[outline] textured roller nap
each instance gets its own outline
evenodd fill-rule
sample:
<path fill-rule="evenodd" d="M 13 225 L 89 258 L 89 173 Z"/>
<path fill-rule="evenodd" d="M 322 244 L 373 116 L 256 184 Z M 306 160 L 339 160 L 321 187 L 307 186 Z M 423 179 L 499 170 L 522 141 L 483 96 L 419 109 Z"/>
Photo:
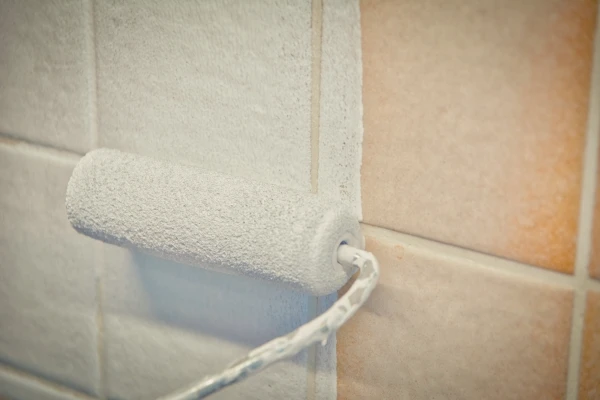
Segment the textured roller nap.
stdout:
<path fill-rule="evenodd" d="M 215 270 L 258 278 L 316 295 L 323 295 L 339 289 L 349 278 L 352 271 L 346 270 L 336 261 L 337 247 L 343 240 L 354 247 L 363 247 L 357 218 L 343 206 L 326 201 L 315 195 L 293 191 L 263 183 L 207 172 L 191 166 L 184 166 L 108 149 L 98 149 L 89 153 L 81 159 L 74 170 L 67 189 L 66 206 L 69 220 L 77 231 L 105 242 L 136 249 L 159 257 Z"/>

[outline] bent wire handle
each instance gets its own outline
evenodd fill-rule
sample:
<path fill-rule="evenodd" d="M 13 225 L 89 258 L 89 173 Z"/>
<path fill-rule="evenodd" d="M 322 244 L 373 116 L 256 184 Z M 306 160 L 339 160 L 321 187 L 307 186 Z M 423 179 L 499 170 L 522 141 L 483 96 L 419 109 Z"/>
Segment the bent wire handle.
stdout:
<path fill-rule="evenodd" d="M 323 314 L 284 336 L 276 338 L 253 350 L 246 356 L 232 364 L 219 374 L 209 376 L 198 382 L 186 388 L 160 398 L 157 400 L 194 400 L 201 399 L 226 387 L 240 381 L 280 360 L 293 356 L 314 343 L 326 343 L 328 337 L 353 316 L 356 312 L 365 302 L 377 284 L 379 273 L 379 266 L 377 260 L 371 253 L 348 246 L 343 244 L 338 251 L 338 258 L 341 263 L 352 265 L 359 269 L 360 273 L 348 291 L 341 297 Z"/>

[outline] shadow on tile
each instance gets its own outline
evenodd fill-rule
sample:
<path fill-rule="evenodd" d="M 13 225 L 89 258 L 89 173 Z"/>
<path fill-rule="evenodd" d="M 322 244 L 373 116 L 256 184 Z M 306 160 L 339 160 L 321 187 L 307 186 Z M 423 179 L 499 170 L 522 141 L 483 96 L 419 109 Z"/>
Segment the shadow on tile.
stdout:
<path fill-rule="evenodd" d="M 212 271 L 197 267 L 164 260 L 134 251 L 130 251 L 131 267 L 138 281 L 138 296 L 143 298 L 144 313 L 156 322 L 221 338 L 228 341 L 250 346 L 257 346 L 294 329 L 306 321 L 309 295 L 284 289 L 272 284 L 246 277 Z M 120 311 L 136 314 L 142 310 L 129 307 Z"/>

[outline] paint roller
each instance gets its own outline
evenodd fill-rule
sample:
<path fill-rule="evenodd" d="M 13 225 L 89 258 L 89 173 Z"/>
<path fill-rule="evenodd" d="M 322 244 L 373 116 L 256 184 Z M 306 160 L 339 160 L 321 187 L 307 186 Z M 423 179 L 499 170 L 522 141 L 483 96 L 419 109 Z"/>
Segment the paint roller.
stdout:
<path fill-rule="evenodd" d="M 141 251 L 162 258 L 218 271 L 267 281 L 290 289 L 319 296 L 335 292 L 355 274 L 354 284 L 328 311 L 285 336 L 275 339 L 256 349 L 221 372 L 161 399 L 186 400 L 202 398 L 263 369 L 273 363 L 296 354 L 312 344 L 326 341 L 329 335 L 347 321 L 366 300 L 376 284 L 379 272 L 377 262 L 371 253 L 364 251 L 358 220 L 348 208 L 337 202 L 309 193 L 304 193 L 260 182 L 204 171 L 196 167 L 176 164 L 110 149 L 97 149 L 86 154 L 75 167 L 67 188 L 66 207 L 69 220 L 78 232 L 105 242 Z"/>

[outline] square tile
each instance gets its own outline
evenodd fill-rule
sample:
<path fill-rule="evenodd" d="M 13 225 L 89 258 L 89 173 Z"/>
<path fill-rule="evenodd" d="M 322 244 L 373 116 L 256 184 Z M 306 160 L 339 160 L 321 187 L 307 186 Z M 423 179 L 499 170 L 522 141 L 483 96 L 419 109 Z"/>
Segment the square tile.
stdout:
<path fill-rule="evenodd" d="M 76 233 L 68 222 L 64 203 L 67 183 L 77 157 L 68 157 L 5 140 L 0 146 L 0 322 L 0 362 L 90 394 L 98 394 L 99 370 L 97 351 L 96 303 L 94 249 L 92 240 Z"/>
<path fill-rule="evenodd" d="M 91 148 L 92 140 L 90 126 L 90 78 L 94 75 L 93 67 L 90 63 L 92 48 L 87 48 L 91 33 L 90 18 L 87 1 L 8 0 L 0 2 L 0 55 L 0 133 L 27 140 L 79 152 L 85 152 Z"/>
<path fill-rule="evenodd" d="M 579 400 L 595 400 L 600 399 L 600 292 L 590 291 L 587 295 L 586 309 L 585 314 L 585 322 L 583 338 L 582 358 L 580 368 L 579 392 L 578 395 Z"/>
<path fill-rule="evenodd" d="M 310 190 L 311 9 L 310 1 L 288 2 L 265 0 L 250 2 L 171 2 L 134 0 L 130 1 L 99 1 L 95 3 L 95 13 L 97 48 L 99 140 L 101 145 L 196 165 L 219 172 L 252 178 L 303 190 Z"/>
<path fill-rule="evenodd" d="M 568 352 L 573 295 L 570 289 L 532 281 L 464 260 L 437 255 L 426 249 L 404 243 L 393 233 L 379 228 L 366 228 L 367 249 L 375 254 L 381 265 L 380 282 L 363 308 L 337 333 L 338 399 L 372 399 L 543 399 L 564 398 L 566 385 Z"/>
<path fill-rule="evenodd" d="M 573 272 L 581 183 L 581 169 L 586 128 L 597 2 L 590 0 L 560 0 L 510 1 L 476 0 L 447 2 L 411 0 L 399 2 L 363 0 L 361 6 L 363 63 L 364 142 L 362 176 L 363 218 L 367 223 L 437 240 L 568 273 Z"/>
<path fill-rule="evenodd" d="M 297 294 L 262 282 L 165 261 L 112 246 L 106 245 L 104 249 L 103 303 L 107 394 L 111 398 L 144 399 L 158 397 L 218 372 L 253 348 L 281 335 L 288 333 L 306 321 L 308 310 L 308 296 Z M 279 363 L 214 395 L 214 399 L 305 399 L 307 379 L 306 351 L 291 360 Z"/>

